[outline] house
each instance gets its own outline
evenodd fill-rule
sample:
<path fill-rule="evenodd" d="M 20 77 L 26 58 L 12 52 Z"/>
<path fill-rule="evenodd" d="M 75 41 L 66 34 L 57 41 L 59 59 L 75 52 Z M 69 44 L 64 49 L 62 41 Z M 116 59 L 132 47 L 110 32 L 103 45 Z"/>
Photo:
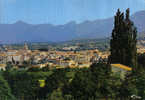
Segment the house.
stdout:
<path fill-rule="evenodd" d="M 8 50 L 6 53 L 8 56 L 16 54 L 18 51 L 16 50 Z"/>
<path fill-rule="evenodd" d="M 111 64 L 111 68 L 113 73 L 117 75 L 120 75 L 122 79 L 123 78 L 124 78 L 126 74 L 127 73 L 132 71 L 132 68 L 122 64 Z"/>
<path fill-rule="evenodd" d="M 82 63 L 78 63 L 78 67 L 81 68 L 89 68 L 91 64 L 90 62 L 84 62 Z"/>
<path fill-rule="evenodd" d="M 6 64 L 0 64 L 0 70 L 6 70 Z"/>
<path fill-rule="evenodd" d="M 64 67 L 64 68 L 69 67 L 70 64 L 69 61 L 60 61 L 58 65 Z"/>
<path fill-rule="evenodd" d="M 0 55 L 0 64 L 6 64 L 7 60 L 6 54 L 2 53 Z"/>

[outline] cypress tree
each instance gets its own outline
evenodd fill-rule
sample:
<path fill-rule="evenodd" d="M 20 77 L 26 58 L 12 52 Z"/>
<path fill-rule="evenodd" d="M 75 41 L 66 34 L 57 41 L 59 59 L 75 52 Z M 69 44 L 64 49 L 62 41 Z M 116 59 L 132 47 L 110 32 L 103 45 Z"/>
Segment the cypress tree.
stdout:
<path fill-rule="evenodd" d="M 114 28 L 112 32 L 112 36 L 110 42 L 110 48 L 111 54 L 109 59 L 109 63 L 118 63 L 126 65 L 131 67 L 136 68 L 137 64 L 137 50 L 136 46 L 137 40 L 137 30 L 133 23 L 130 19 L 130 12 L 128 8 L 126 11 L 126 15 L 124 18 L 124 13 L 121 13 L 119 9 L 118 10 L 115 17 L 113 18 L 115 19 L 114 24 Z"/>

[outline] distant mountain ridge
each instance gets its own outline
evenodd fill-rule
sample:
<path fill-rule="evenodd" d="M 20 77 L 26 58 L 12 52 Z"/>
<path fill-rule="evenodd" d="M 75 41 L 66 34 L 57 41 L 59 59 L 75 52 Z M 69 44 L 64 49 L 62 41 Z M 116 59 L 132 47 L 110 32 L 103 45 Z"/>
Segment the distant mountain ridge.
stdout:
<path fill-rule="evenodd" d="M 5 42 L 20 42 L 24 41 L 35 42 L 44 42 L 51 41 L 53 42 L 66 41 L 78 38 L 101 38 L 108 37 L 112 34 L 111 33 L 113 26 L 113 21 L 114 17 L 106 19 L 91 21 L 85 21 L 81 23 L 77 24 L 77 23 L 73 21 L 63 25 L 42 24 L 35 25 L 26 23 L 22 21 L 19 21 L 13 24 L 0 24 L 0 41 Z M 132 15 L 131 18 L 137 28 L 139 33 L 141 32 L 145 32 L 145 11 L 139 11 Z"/>

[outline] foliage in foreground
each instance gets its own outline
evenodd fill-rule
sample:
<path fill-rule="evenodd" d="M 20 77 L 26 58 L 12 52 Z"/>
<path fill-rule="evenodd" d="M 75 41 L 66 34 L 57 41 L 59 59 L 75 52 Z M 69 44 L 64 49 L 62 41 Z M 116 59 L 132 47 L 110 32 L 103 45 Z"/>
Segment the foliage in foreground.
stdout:
<path fill-rule="evenodd" d="M 3 75 L 0 75 L 0 100 L 15 100 L 14 96 L 12 95 L 11 90 L 6 80 L 3 80 L 5 79 L 1 76 Z"/>
<path fill-rule="evenodd" d="M 103 62 L 98 62 L 100 63 L 96 63 L 92 64 L 90 68 L 76 69 L 68 69 L 70 68 L 62 69 L 45 70 L 41 69 L 33 70 L 14 70 L 6 71 L 2 72 L 3 76 L 4 76 L 5 80 L 4 80 L 0 78 L 5 85 L 1 87 L 0 91 L 4 91 L 6 92 L 3 92 L 5 96 L 14 97 L 11 95 L 13 95 L 19 100 L 59 100 L 100 100 L 104 99 L 109 100 L 109 99 L 114 100 L 129 100 L 131 96 L 131 95 L 135 95 L 140 96 L 145 99 L 145 89 L 144 85 L 145 81 L 145 71 L 136 72 L 136 73 L 132 72 L 127 74 L 125 79 L 121 79 L 119 75 L 116 75 L 112 73 L 109 65 Z M 39 80 L 44 80 L 45 82 L 45 86 L 43 87 L 40 86 Z M 9 89 L 8 87 L 8 83 L 10 87 Z M 6 91 L 5 89 L 5 87 L 7 87 Z"/>

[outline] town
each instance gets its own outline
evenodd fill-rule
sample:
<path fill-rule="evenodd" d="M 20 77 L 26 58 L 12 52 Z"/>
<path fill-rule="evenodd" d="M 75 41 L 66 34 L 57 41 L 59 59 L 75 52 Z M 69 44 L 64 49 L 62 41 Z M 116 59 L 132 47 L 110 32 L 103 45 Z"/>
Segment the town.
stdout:
<path fill-rule="evenodd" d="M 10 49 L 6 48 L 8 47 L 4 47 L 4 51 L 3 49 L 0 53 L 0 69 L 6 70 L 5 69 L 8 63 L 14 65 L 14 68 L 21 68 L 20 66 L 28 64 L 32 66 L 29 67 L 36 67 L 41 68 L 50 66 L 48 67 L 52 68 L 83 68 L 88 67 L 93 63 L 98 61 L 101 59 L 107 60 L 107 59 L 109 55 L 109 51 L 102 52 L 97 49 L 93 50 L 89 50 L 75 51 L 59 51 L 53 50 L 47 51 L 33 50 L 29 50 L 28 46 L 25 42 L 23 49 L 18 50 Z M 66 47 L 65 47 L 64 49 L 70 49 Z"/>
<path fill-rule="evenodd" d="M 50 50 L 46 51 L 34 50 L 30 50 L 27 44 L 28 43 L 24 43 L 22 48 L 24 49 L 17 49 L 19 50 L 12 49 L 7 46 L 4 45 L 3 48 L 0 53 L 0 69 L 2 70 L 6 70 L 7 64 L 11 64 L 15 67 L 12 68 L 18 69 L 25 68 L 27 69 L 33 67 L 39 68 L 48 67 L 53 69 L 54 68 L 87 68 L 91 66 L 91 64 L 92 64 L 101 60 L 107 61 L 108 57 L 110 54 L 109 50 L 101 51 L 97 49 L 91 50 L 86 50 L 76 51 L 74 50 L 78 47 L 74 46 L 65 47 L 62 49 L 66 51 Z M 142 46 L 138 46 L 137 52 L 141 54 L 145 53 L 145 48 Z"/>

